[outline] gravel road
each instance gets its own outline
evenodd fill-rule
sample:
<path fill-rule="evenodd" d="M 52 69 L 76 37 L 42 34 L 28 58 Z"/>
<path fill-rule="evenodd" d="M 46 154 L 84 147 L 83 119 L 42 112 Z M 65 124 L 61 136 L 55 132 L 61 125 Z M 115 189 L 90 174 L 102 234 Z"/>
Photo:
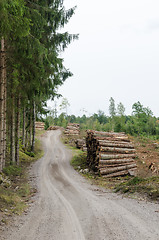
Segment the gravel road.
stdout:
<path fill-rule="evenodd" d="M 71 157 L 71 153 L 60 141 L 60 137 L 61 131 L 49 131 L 43 139 L 43 143 L 45 148 L 45 156 L 35 164 L 32 169 L 35 182 L 38 184 L 38 193 L 36 199 L 31 208 L 26 215 L 21 217 L 12 229 L 8 231 L 6 239 L 9 240 L 133 240 L 159 240 L 159 205 L 154 203 L 125 198 L 120 195 L 108 192 L 109 191 L 91 185 L 70 166 L 69 162 Z"/>

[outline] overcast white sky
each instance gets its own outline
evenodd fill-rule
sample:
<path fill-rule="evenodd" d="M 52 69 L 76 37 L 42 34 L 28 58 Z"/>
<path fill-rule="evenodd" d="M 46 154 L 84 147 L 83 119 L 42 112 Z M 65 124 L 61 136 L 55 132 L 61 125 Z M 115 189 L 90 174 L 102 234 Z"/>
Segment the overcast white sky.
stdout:
<path fill-rule="evenodd" d="M 74 76 L 68 79 L 63 86 L 59 88 L 59 92 L 69 101 L 70 105 L 68 113 L 78 115 L 83 114 L 82 109 L 84 109 L 90 114 L 96 113 L 99 109 L 103 111 L 108 115 L 109 101 L 110 97 L 113 97 L 116 103 L 122 102 L 126 109 L 126 114 L 131 114 L 132 110 L 132 104 L 139 101 L 146 107 L 149 106 L 155 116 L 159 116 L 159 24 L 159 0 L 101 0 L 97 1 L 93 0 L 64 0 L 66 8 L 77 5 L 76 12 L 65 29 L 72 33 L 79 33 L 79 40 L 70 44 L 63 55 L 65 62 L 65 66 L 73 72 Z"/>

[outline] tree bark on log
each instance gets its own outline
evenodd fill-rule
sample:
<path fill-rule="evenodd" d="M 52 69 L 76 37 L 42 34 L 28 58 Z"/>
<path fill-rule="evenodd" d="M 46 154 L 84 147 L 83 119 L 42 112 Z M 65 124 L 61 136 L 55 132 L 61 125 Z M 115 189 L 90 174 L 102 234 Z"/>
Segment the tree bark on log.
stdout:
<path fill-rule="evenodd" d="M 99 160 L 99 163 L 100 165 L 109 164 L 107 165 L 112 164 L 117 164 L 115 163 L 119 164 L 126 163 L 134 162 L 134 160 L 132 159 L 119 159 L 121 160 L 115 159 L 111 159 L 113 160 Z"/>
<path fill-rule="evenodd" d="M 136 156 L 136 154 L 123 154 L 115 155 L 101 154 L 100 152 L 99 157 L 99 159 L 102 160 L 116 159 L 129 158 L 135 158 Z"/>
<path fill-rule="evenodd" d="M 137 168 L 131 168 L 133 169 L 126 170 L 113 173 L 101 176 L 104 178 L 116 177 L 125 175 L 129 174 L 129 171 L 131 170 L 135 172 L 136 172 Z"/>
<path fill-rule="evenodd" d="M 123 136 L 124 136 L 128 138 L 125 134 L 124 132 L 116 133 L 118 132 L 109 132 L 95 131 L 91 130 L 93 131 L 89 131 L 94 133 L 93 134 L 96 136 L 97 135 L 109 136 L 113 137 L 111 136 L 118 136 L 116 137 Z"/>
<path fill-rule="evenodd" d="M 112 142 L 114 141 L 109 141 L 99 140 L 99 146 L 106 147 L 112 147 L 127 148 L 134 148 L 134 146 L 132 144 L 123 142 L 114 142 L 116 141 Z"/>
<path fill-rule="evenodd" d="M 114 167 L 126 166 L 129 165 L 134 164 L 134 163 L 133 159 L 131 162 L 124 163 L 120 163 L 108 164 L 98 164 L 97 169 L 113 168 Z"/>
<path fill-rule="evenodd" d="M 136 152 L 133 146 L 127 136 L 123 133 L 104 132 L 100 132 L 89 130 L 87 132 L 86 142 L 87 150 L 87 160 L 89 167 L 93 170 L 98 172 L 102 175 L 106 175 L 115 174 L 111 176 L 119 175 L 116 173 L 119 172 L 125 171 L 127 174 L 129 168 L 136 168 L 136 164 L 134 160 L 136 156 L 135 152 Z"/>
<path fill-rule="evenodd" d="M 101 141 L 99 140 L 104 140 L 118 142 L 123 142 L 130 143 L 130 142 L 129 138 L 125 137 L 127 138 L 122 138 L 122 139 L 119 137 L 110 137 L 96 136 L 95 139 Z"/>
<path fill-rule="evenodd" d="M 118 153 L 122 153 L 125 154 L 123 153 L 128 154 L 135 153 L 135 150 L 133 149 L 122 148 L 108 147 L 102 147 L 104 146 L 100 147 L 100 151 L 103 152 L 109 152 Z"/>
<path fill-rule="evenodd" d="M 136 164 L 130 164 L 132 165 L 122 166 L 110 168 L 100 169 L 100 174 L 103 175 L 111 173 L 114 173 L 119 171 L 131 169 L 136 167 Z"/>

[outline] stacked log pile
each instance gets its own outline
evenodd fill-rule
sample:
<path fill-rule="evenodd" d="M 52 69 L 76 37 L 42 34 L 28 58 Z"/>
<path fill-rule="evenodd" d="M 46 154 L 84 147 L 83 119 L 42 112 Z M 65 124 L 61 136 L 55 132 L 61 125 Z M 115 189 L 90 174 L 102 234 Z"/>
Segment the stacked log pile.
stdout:
<path fill-rule="evenodd" d="M 43 122 L 35 122 L 35 128 L 39 130 L 44 130 L 45 128 L 45 123 Z"/>
<path fill-rule="evenodd" d="M 66 133 L 64 134 L 68 136 L 71 135 L 79 135 L 80 131 L 80 125 L 75 123 L 69 123 L 67 126 L 67 127 L 64 133 Z"/>
<path fill-rule="evenodd" d="M 46 130 L 56 130 L 61 129 L 59 130 L 64 130 L 64 128 L 59 126 L 51 126 Z"/>
<path fill-rule="evenodd" d="M 79 149 L 81 149 L 81 150 L 86 152 L 87 150 L 86 144 L 86 140 L 84 139 L 78 139 L 74 142 L 76 143 L 76 147 Z"/>
<path fill-rule="evenodd" d="M 87 151 L 87 160 L 90 168 L 101 175 L 106 177 L 110 177 L 126 175 L 126 174 L 135 175 L 137 168 L 134 158 L 136 157 L 135 150 L 132 144 L 125 133 L 103 132 L 88 130 L 87 133 L 86 141 Z"/>

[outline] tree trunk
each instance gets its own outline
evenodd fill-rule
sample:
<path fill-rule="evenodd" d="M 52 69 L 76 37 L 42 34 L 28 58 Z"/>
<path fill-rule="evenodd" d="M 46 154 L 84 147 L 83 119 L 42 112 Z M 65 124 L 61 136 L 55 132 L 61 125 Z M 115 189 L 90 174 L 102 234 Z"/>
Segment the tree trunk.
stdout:
<path fill-rule="evenodd" d="M 0 172 L 2 171 L 3 167 L 4 157 L 3 153 L 4 147 L 4 94 L 5 72 L 5 42 L 3 37 L 1 40 L 0 61 Z"/>
<path fill-rule="evenodd" d="M 35 108 L 35 99 L 33 102 L 33 115 L 32 113 L 33 119 L 32 118 L 33 122 L 32 135 L 32 142 L 31 151 L 34 152 L 35 144 L 35 123 L 36 119 Z"/>
<path fill-rule="evenodd" d="M 12 110 L 11 115 L 11 129 L 10 134 L 11 132 L 10 139 L 10 143 L 11 141 L 10 148 L 10 158 L 11 164 L 15 164 L 15 110 L 14 106 L 15 104 L 15 100 L 12 94 L 12 108 L 11 112 Z"/>
<path fill-rule="evenodd" d="M 102 160 L 116 159 L 131 158 L 135 158 L 136 156 L 136 154 L 121 154 L 113 155 L 103 154 L 99 154 L 99 159 Z"/>
<path fill-rule="evenodd" d="M 26 123 L 26 117 L 25 106 L 23 109 L 23 126 L 22 139 L 22 144 L 25 148 L 26 133 L 25 127 Z"/>
<path fill-rule="evenodd" d="M 125 171 L 120 171 L 113 173 L 112 173 L 105 175 L 101 176 L 104 178 L 114 177 L 126 175 L 129 173 L 131 172 L 129 171 L 133 171 L 134 172 L 134 176 L 135 175 L 137 168 L 131 168 L 133 169 L 123 170 Z"/>
<path fill-rule="evenodd" d="M 29 129 L 29 150 L 31 150 L 32 142 L 32 106 L 30 109 L 30 116 Z"/>
<path fill-rule="evenodd" d="M 127 142 L 118 142 L 116 141 L 112 142 L 114 141 L 99 140 L 99 146 L 111 147 L 126 148 L 133 148 L 135 147 L 131 144 Z"/>
<path fill-rule="evenodd" d="M 103 169 L 105 168 L 100 169 L 101 176 L 102 175 L 104 175 L 117 172 L 125 170 L 132 169 L 136 167 L 136 164 L 133 164 L 129 165 L 116 167 L 108 168 Z"/>
<path fill-rule="evenodd" d="M 4 132 L 3 141 L 3 163 L 2 167 L 5 167 L 6 155 L 6 145 L 7 129 L 7 124 L 6 120 L 7 110 L 7 76 L 6 65 L 5 63 L 4 72 L 4 122 L 3 131 L 4 129 L 3 134 Z M 6 60 L 6 55 L 5 57 L 5 62 Z"/>
<path fill-rule="evenodd" d="M 128 159 L 119 159 L 105 160 L 99 160 L 99 164 L 102 165 L 108 165 L 111 164 L 109 165 L 114 164 L 123 164 L 127 163 L 134 162 L 134 159 L 130 159 L 132 158 Z"/>
<path fill-rule="evenodd" d="M 102 152 L 106 152 L 107 154 L 107 152 L 120 153 L 125 154 L 123 153 L 128 154 L 135 153 L 135 149 L 122 148 L 108 147 L 102 147 L 104 146 L 100 147 L 100 151 Z"/>
<path fill-rule="evenodd" d="M 19 165 L 19 147 L 20 131 L 20 96 L 18 96 L 17 101 L 16 117 L 16 138 L 15 153 L 15 157 L 16 165 Z"/>

